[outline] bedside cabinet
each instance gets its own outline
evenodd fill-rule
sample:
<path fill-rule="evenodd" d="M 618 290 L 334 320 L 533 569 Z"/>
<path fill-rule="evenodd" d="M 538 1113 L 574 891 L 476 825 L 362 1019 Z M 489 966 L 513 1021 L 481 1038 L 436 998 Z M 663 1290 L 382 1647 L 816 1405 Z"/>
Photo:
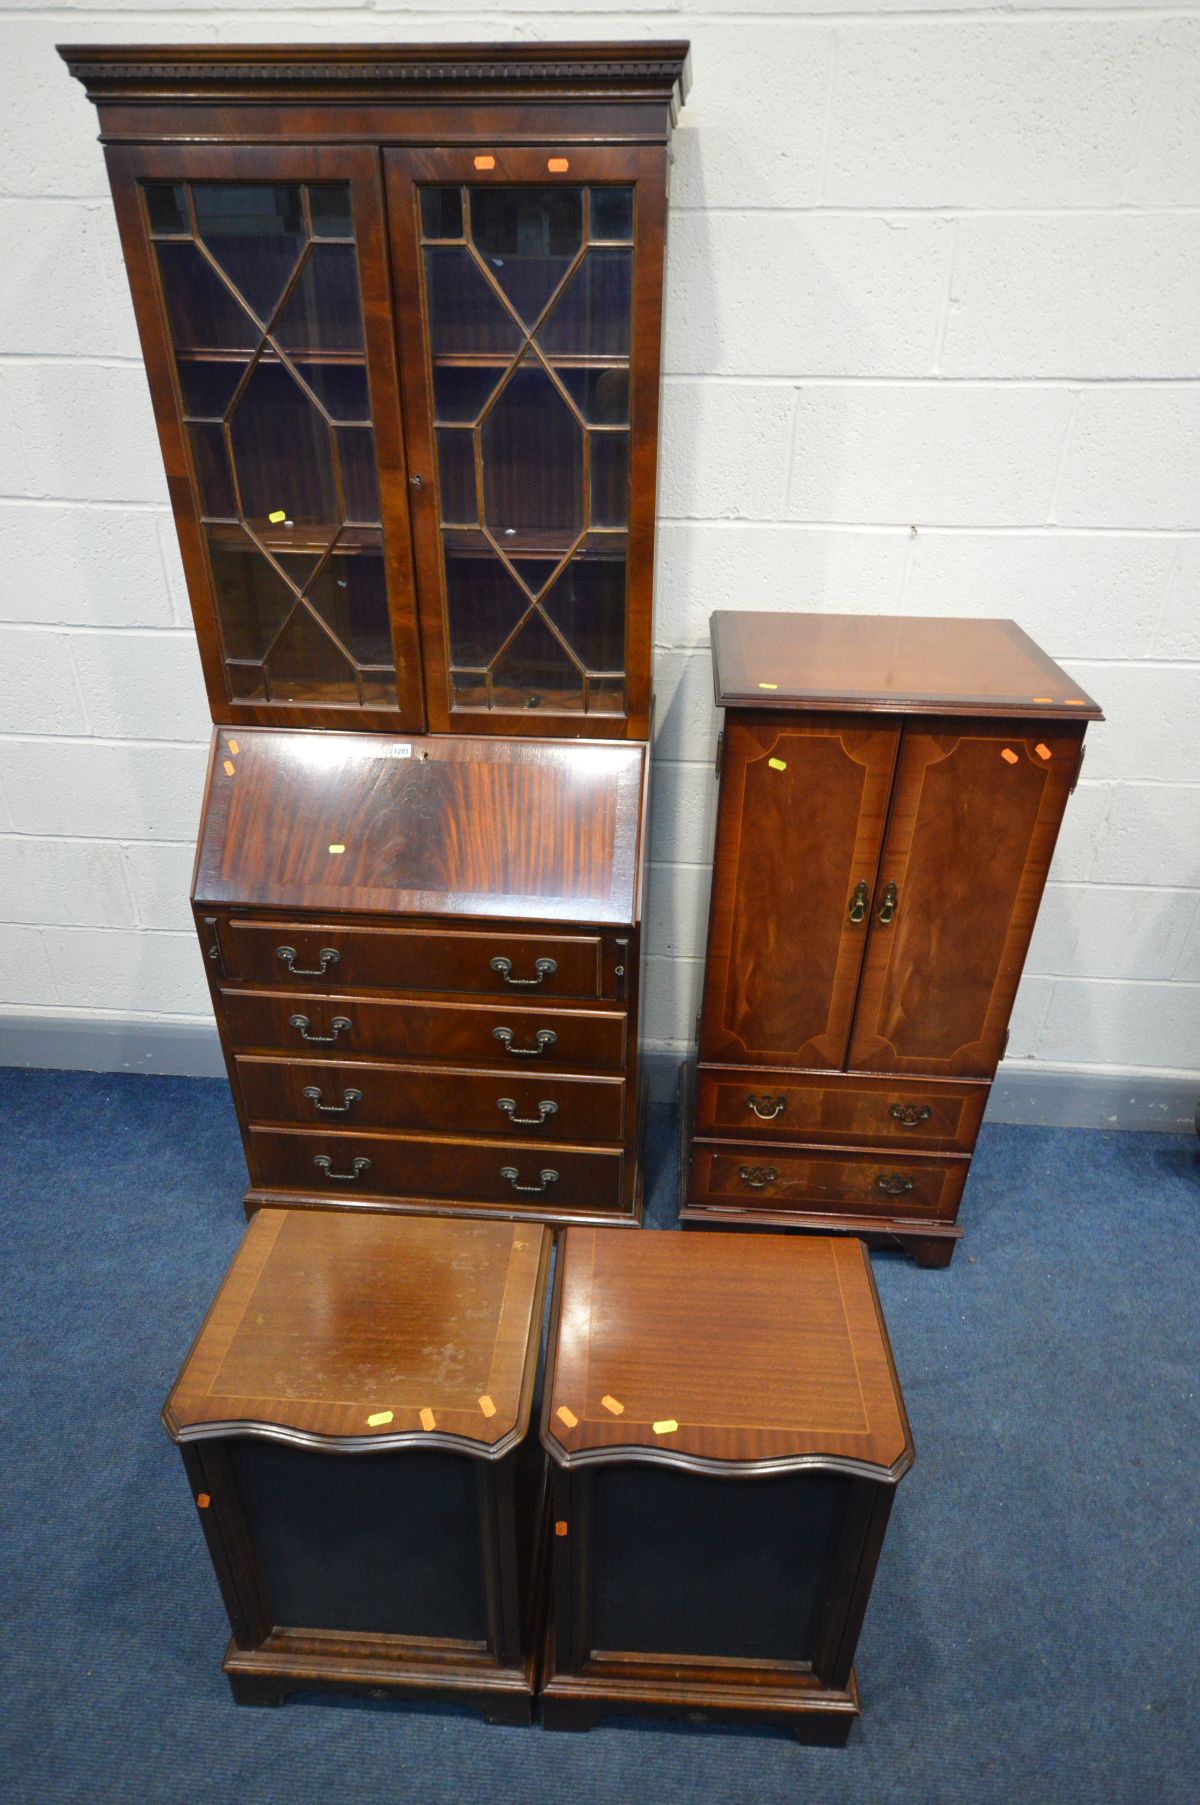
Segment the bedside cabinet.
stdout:
<path fill-rule="evenodd" d="M 381 1216 L 350 1217 L 268 1209 L 256 1214 L 164 1408 L 163 1423 L 181 1451 L 233 1632 L 223 1666 L 238 1703 L 274 1704 L 300 1689 L 450 1698 L 476 1705 L 496 1721 L 528 1723 L 534 1691 L 535 1636 L 545 1535 L 545 1459 L 529 1430 L 550 1247 L 550 1233 L 539 1226 Z"/>
<path fill-rule="evenodd" d="M 1097 705 L 1011 621 L 719 612 L 711 618 L 716 697 L 725 714 L 698 1061 L 688 1074 L 683 1116 L 695 1132 L 684 1152 L 681 1219 L 688 1226 L 834 1228 L 902 1245 L 924 1265 L 948 1265 L 958 1236 L 957 1212 L 1065 807 L 1080 770 L 1086 723 L 1103 718 Z"/>
<path fill-rule="evenodd" d="M 853 1660 L 896 1484 L 913 1462 L 912 1440 L 865 1249 L 853 1239 L 639 1235 L 573 1226 L 560 1241 L 543 1400 L 542 1440 L 553 1464 L 552 1598 L 541 1692 L 546 1729 L 585 1730 L 604 1715 L 661 1714 L 700 1720 L 771 1720 L 806 1741 L 842 1744 L 859 1709 Z"/>

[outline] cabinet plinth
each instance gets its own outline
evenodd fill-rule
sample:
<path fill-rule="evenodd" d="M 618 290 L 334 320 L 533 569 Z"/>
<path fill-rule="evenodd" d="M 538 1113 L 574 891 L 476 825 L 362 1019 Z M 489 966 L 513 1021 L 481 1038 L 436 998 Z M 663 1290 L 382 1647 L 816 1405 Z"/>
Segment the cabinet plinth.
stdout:
<path fill-rule="evenodd" d="M 696 1073 L 694 1131 L 682 1178 L 682 1220 L 689 1225 L 834 1228 L 904 1245 L 924 1264 L 946 1265 L 959 1235 L 957 1212 L 989 1086 L 1007 1039 L 1008 1022 L 1061 820 L 1080 767 L 1086 722 L 1102 718 L 1096 704 L 1011 621 L 717 613 L 711 624 L 717 700 L 725 709 L 711 903 Z"/>

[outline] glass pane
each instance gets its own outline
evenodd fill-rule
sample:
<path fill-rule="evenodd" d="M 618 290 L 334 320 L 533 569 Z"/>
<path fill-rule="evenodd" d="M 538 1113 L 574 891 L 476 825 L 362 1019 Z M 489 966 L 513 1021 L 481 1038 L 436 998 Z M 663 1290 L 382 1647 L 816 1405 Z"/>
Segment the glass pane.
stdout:
<path fill-rule="evenodd" d="M 588 696 L 587 709 L 589 713 L 622 715 L 626 711 L 624 678 L 620 676 L 598 678 L 590 675 L 587 681 Z"/>
<path fill-rule="evenodd" d="M 187 429 L 199 494 L 201 514 L 208 518 L 233 519 L 237 511 L 222 425 L 217 424 L 192 425 Z"/>
<path fill-rule="evenodd" d="M 167 241 L 155 245 L 167 310 L 171 339 L 177 350 L 255 350 L 262 335 L 252 318 L 193 243 Z"/>
<path fill-rule="evenodd" d="M 488 688 L 486 675 L 481 673 L 452 673 L 451 682 L 452 705 L 456 708 L 488 708 Z"/>
<path fill-rule="evenodd" d="M 310 186 L 308 192 L 313 234 L 319 238 L 353 239 L 350 191 L 347 184 L 322 184 Z"/>
<path fill-rule="evenodd" d="M 243 516 L 249 520 L 266 524 L 271 514 L 281 512 L 297 524 L 325 524 L 332 539 L 334 524 L 340 520 L 329 427 L 283 364 L 257 364 L 233 411 L 231 434 Z"/>
<path fill-rule="evenodd" d="M 422 230 L 425 239 L 456 239 L 462 237 L 463 222 L 461 192 L 457 187 L 431 187 L 420 190 Z"/>
<path fill-rule="evenodd" d="M 590 192 L 590 207 L 591 213 L 590 240 L 632 241 L 633 233 L 633 190 L 629 188 L 592 188 Z"/>
<path fill-rule="evenodd" d="M 272 701 L 285 703 L 310 701 L 358 703 L 358 685 L 352 665 L 338 650 L 322 627 L 302 604 L 298 604 L 292 617 L 266 661 Z"/>
<path fill-rule="evenodd" d="M 346 520 L 351 523 L 371 525 L 379 523 L 381 516 L 373 435 L 368 428 L 337 428 L 337 438 L 340 460 Z"/>
<path fill-rule="evenodd" d="M 238 541 L 210 530 L 208 537 L 210 558 L 218 603 L 225 657 L 261 661 L 287 619 L 296 601 L 295 593 L 261 553 L 244 535 Z"/>
<path fill-rule="evenodd" d="M 359 663 L 378 665 L 390 661 L 392 654 L 385 579 L 381 545 L 362 545 L 348 551 L 336 550 L 308 589 L 308 600 Z"/>
<path fill-rule="evenodd" d="M 502 563 L 482 542 L 475 555 L 463 552 L 446 556 L 446 577 L 452 665 L 468 669 L 487 667 L 529 608 L 529 601 Z"/>
<path fill-rule="evenodd" d="M 478 521 L 474 458 L 475 439 L 473 433 L 455 430 L 440 430 L 436 434 L 441 516 L 445 524 L 476 525 Z"/>
<path fill-rule="evenodd" d="M 628 249 L 589 250 L 536 338 L 544 351 L 557 354 L 628 356 L 630 345 L 632 273 L 632 251 Z"/>
<path fill-rule="evenodd" d="M 356 254 L 353 245 L 321 244 L 313 247 L 297 281 L 279 315 L 272 334 L 280 345 L 287 351 L 363 351 L 363 323 L 358 287 Z"/>
<path fill-rule="evenodd" d="M 307 240 L 299 185 L 234 184 L 194 184 L 193 195 L 198 231 L 215 258 L 264 323 L 275 308 L 305 246 Z"/>
<path fill-rule="evenodd" d="M 152 234 L 189 232 L 183 184 L 151 182 L 144 185 L 147 210 Z"/>
<path fill-rule="evenodd" d="M 527 325 L 532 325 L 565 275 L 582 242 L 582 191 L 563 187 L 481 187 L 470 190 L 470 234 L 483 259 Z"/>
<path fill-rule="evenodd" d="M 628 523 L 629 484 L 628 477 L 628 434 L 623 431 L 590 434 L 591 484 L 591 526 L 596 527 L 626 527 Z"/>
<path fill-rule="evenodd" d="M 433 371 L 435 418 L 440 423 L 472 423 L 477 419 L 505 373 L 502 363 L 482 367 L 440 363 Z"/>
<path fill-rule="evenodd" d="M 365 363 L 315 362 L 297 356 L 294 360 L 297 370 L 334 421 L 367 422 L 371 418 Z"/>
<path fill-rule="evenodd" d="M 481 429 L 486 523 L 499 535 L 547 534 L 565 545 L 582 526 L 582 434 L 579 424 L 543 368 L 530 355 L 514 375 L 487 416 Z"/>
<path fill-rule="evenodd" d="M 226 661 L 226 676 L 232 696 L 236 699 L 246 701 L 267 701 L 266 675 L 259 664 L 239 664 Z"/>
<path fill-rule="evenodd" d="M 556 711 L 583 709 L 582 677 L 544 621 L 536 613 L 531 616 L 510 647 L 497 662 L 493 670 L 493 706 L 503 708 L 551 708 Z"/>
<path fill-rule="evenodd" d="M 196 358 L 181 356 L 176 359 L 185 415 L 191 417 L 218 419 L 222 418 L 237 386 L 247 368 L 247 360 L 230 358 Z"/>
<path fill-rule="evenodd" d="M 544 611 L 589 671 L 622 673 L 624 666 L 625 558 L 577 557 L 570 562 L 543 601 Z"/>
<path fill-rule="evenodd" d="M 601 425 L 626 425 L 629 419 L 629 367 L 584 368 L 555 365 L 555 374 L 571 396 L 586 421 Z"/>
<path fill-rule="evenodd" d="M 396 702 L 396 673 L 394 667 L 389 666 L 378 671 L 364 671 L 361 675 L 364 707 L 395 708 Z"/>
<path fill-rule="evenodd" d="M 430 248 L 424 251 L 432 352 L 434 356 L 492 351 L 516 353 L 522 344 L 522 332 L 491 287 L 476 262 L 465 248 Z"/>

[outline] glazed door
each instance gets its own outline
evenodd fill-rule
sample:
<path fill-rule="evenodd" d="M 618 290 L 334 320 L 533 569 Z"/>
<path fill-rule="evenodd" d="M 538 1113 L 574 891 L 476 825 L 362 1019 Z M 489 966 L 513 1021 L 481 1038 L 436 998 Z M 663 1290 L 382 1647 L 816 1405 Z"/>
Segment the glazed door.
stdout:
<path fill-rule="evenodd" d="M 1075 773 L 1082 734 L 1078 728 L 1039 723 L 1035 730 L 988 721 L 928 720 L 904 728 L 888 827 L 871 908 L 870 929 L 848 1063 L 851 1069 L 990 1078 L 999 1057 L 1054 844 Z"/>
<path fill-rule="evenodd" d="M 665 199 L 665 154 L 660 148 L 536 149 L 498 146 L 493 150 L 393 151 L 386 155 L 389 213 L 395 266 L 429 721 L 439 731 L 645 737 L 649 723 L 651 601 Z"/>
<path fill-rule="evenodd" d="M 727 716 L 700 1036 L 700 1059 L 727 1063 L 839 1069 L 845 1058 L 899 737 L 897 725 L 863 728 L 861 716 L 816 715 L 801 719 L 740 713 Z"/>
<path fill-rule="evenodd" d="M 399 399 L 377 158 L 364 148 L 209 146 L 110 148 L 109 168 L 213 715 L 222 723 L 408 730 L 424 724 Z"/>

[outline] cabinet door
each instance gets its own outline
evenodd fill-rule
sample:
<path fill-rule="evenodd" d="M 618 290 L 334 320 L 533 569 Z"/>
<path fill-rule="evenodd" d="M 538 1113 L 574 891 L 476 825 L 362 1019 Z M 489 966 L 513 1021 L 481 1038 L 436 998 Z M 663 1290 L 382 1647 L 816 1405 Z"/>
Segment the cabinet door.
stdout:
<path fill-rule="evenodd" d="M 219 723 L 419 729 L 423 719 L 402 441 L 378 163 L 368 150 L 336 147 L 117 147 L 108 152 L 110 174 L 213 715 Z"/>
<path fill-rule="evenodd" d="M 660 148 L 536 149 L 499 146 L 493 150 L 392 151 L 386 157 L 411 479 L 429 720 L 439 730 L 644 737 L 648 733 L 652 574 L 665 196 L 665 152 Z"/>
<path fill-rule="evenodd" d="M 885 843 L 879 869 L 849 1060 L 852 1069 L 989 1077 L 998 1061 L 1053 848 L 1075 771 L 1082 734 L 1078 729 L 1041 724 L 934 720 L 905 726 Z"/>
<path fill-rule="evenodd" d="M 699 1057 L 726 1063 L 828 1069 L 843 1065 L 867 929 L 866 924 L 899 738 L 899 727 L 862 728 L 862 716 L 817 715 L 795 719 L 741 713 L 726 718 Z"/>

